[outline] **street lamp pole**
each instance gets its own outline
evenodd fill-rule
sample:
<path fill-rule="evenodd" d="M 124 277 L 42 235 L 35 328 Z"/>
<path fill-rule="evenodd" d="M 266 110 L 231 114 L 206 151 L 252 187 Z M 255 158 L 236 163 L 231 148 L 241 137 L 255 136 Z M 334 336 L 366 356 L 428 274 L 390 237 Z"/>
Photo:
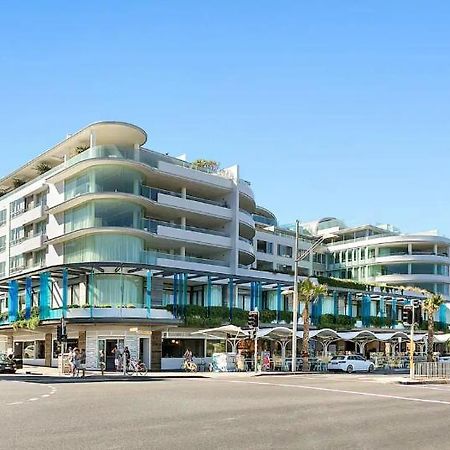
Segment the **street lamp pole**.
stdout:
<path fill-rule="evenodd" d="M 297 336 L 298 314 L 298 265 L 299 257 L 298 253 L 299 225 L 299 221 L 296 219 L 295 230 L 294 257 L 294 281 L 293 304 L 293 319 L 292 352 L 292 361 L 291 368 L 292 372 L 296 372 L 297 348 Z"/>

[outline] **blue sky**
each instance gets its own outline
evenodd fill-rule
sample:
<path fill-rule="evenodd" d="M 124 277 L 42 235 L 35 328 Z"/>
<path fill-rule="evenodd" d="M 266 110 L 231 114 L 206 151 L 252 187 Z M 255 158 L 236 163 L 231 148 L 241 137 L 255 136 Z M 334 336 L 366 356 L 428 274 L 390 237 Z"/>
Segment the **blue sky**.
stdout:
<path fill-rule="evenodd" d="M 450 1 L 280 1 L 146 1 L 62 2 L 42 0 L 4 3 L 0 17 L 0 78 L 2 89 L 0 115 L 0 147 L 2 154 L 1 176 L 88 123 L 100 120 L 123 120 L 137 124 L 149 132 L 148 147 L 175 155 L 186 153 L 191 160 L 200 157 L 219 160 L 223 167 L 239 162 L 242 176 L 251 181 L 259 203 L 275 211 L 281 223 L 335 215 L 353 225 L 370 222 L 393 223 L 405 231 L 420 231 L 435 228 L 450 236 L 450 216 L 448 212 L 449 175 L 450 67 Z"/>

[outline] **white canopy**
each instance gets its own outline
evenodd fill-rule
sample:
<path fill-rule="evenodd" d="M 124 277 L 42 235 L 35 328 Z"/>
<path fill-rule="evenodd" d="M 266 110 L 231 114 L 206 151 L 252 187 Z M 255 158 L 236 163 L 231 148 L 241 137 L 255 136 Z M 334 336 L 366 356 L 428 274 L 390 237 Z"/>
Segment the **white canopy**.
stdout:
<path fill-rule="evenodd" d="M 260 338 L 264 337 L 277 340 L 282 339 L 288 339 L 292 338 L 292 331 L 290 328 L 284 327 L 277 327 L 273 328 L 265 328 L 258 330 L 257 334 L 258 338 Z"/>
<path fill-rule="evenodd" d="M 194 334 L 201 334 L 205 336 L 217 339 L 224 339 L 230 343 L 232 347 L 232 352 L 237 353 L 237 348 L 238 342 L 248 337 L 249 336 L 249 332 L 238 327 L 230 324 L 219 327 L 201 330 L 191 333 Z"/>

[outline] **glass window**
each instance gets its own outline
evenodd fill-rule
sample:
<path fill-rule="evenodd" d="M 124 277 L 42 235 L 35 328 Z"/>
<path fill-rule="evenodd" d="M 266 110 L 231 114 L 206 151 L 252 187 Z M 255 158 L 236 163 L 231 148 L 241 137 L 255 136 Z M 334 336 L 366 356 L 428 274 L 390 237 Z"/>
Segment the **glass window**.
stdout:
<path fill-rule="evenodd" d="M 39 341 L 35 341 L 35 346 L 36 352 L 35 350 L 36 358 L 37 359 L 45 359 L 45 341 L 43 340 L 37 340 Z"/>
<path fill-rule="evenodd" d="M 162 357 L 167 358 L 182 358 L 187 349 L 191 350 L 194 357 L 204 357 L 204 339 L 168 339 L 163 339 L 162 344 Z"/>
<path fill-rule="evenodd" d="M 64 259 L 65 263 L 93 261 L 140 262 L 143 248 L 143 240 L 134 236 L 130 236 L 111 234 L 106 235 L 96 235 L 88 236 L 71 241 L 64 245 Z"/>
<path fill-rule="evenodd" d="M 35 342 L 33 341 L 27 341 L 22 343 L 23 350 L 22 353 L 24 359 L 35 359 Z"/>
<path fill-rule="evenodd" d="M 25 211 L 25 199 L 21 198 L 10 203 L 10 213 L 11 217 L 13 217 L 22 213 Z"/>
<path fill-rule="evenodd" d="M 93 297 L 94 306 L 105 306 L 118 307 L 122 305 L 142 308 L 144 305 L 144 300 L 143 277 L 130 275 L 124 276 L 118 275 L 94 275 L 94 288 Z M 89 299 L 89 303 L 91 303 L 91 299 Z"/>
<path fill-rule="evenodd" d="M 6 217 L 7 211 L 8 210 L 4 209 L 0 211 L 0 226 L 4 225 L 6 222 Z"/>
<path fill-rule="evenodd" d="M 4 251 L 6 248 L 6 236 L 4 235 L 2 236 L 0 236 L 0 252 Z"/>
<path fill-rule="evenodd" d="M 278 255 L 280 256 L 287 257 L 291 258 L 292 256 L 292 248 L 293 247 L 289 246 L 278 244 Z"/>
<path fill-rule="evenodd" d="M 434 274 L 434 264 L 412 263 L 411 268 L 412 274 Z"/>
<path fill-rule="evenodd" d="M 42 220 L 44 221 L 37 222 L 35 226 L 35 229 L 36 235 L 45 235 L 46 233 L 47 220 Z"/>
<path fill-rule="evenodd" d="M 10 233 L 11 244 L 17 243 L 24 239 L 25 233 L 24 227 L 22 226 L 20 227 L 18 227 L 11 230 Z"/>

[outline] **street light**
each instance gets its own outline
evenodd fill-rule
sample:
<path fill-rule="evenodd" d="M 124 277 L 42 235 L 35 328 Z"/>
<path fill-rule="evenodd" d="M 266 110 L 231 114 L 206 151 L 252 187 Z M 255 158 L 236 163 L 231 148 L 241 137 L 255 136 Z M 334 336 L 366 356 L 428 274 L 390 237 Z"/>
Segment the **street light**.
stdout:
<path fill-rule="evenodd" d="M 292 349 L 292 358 L 291 371 L 296 372 L 297 343 L 298 315 L 298 262 L 313 254 L 314 251 L 325 239 L 335 237 L 331 234 L 322 236 L 314 242 L 311 245 L 305 252 L 300 255 L 298 247 L 299 235 L 299 220 L 296 220 L 295 225 L 294 259 L 294 284 L 293 291 L 287 290 L 283 291 L 283 294 L 293 293 L 293 314 Z"/>

